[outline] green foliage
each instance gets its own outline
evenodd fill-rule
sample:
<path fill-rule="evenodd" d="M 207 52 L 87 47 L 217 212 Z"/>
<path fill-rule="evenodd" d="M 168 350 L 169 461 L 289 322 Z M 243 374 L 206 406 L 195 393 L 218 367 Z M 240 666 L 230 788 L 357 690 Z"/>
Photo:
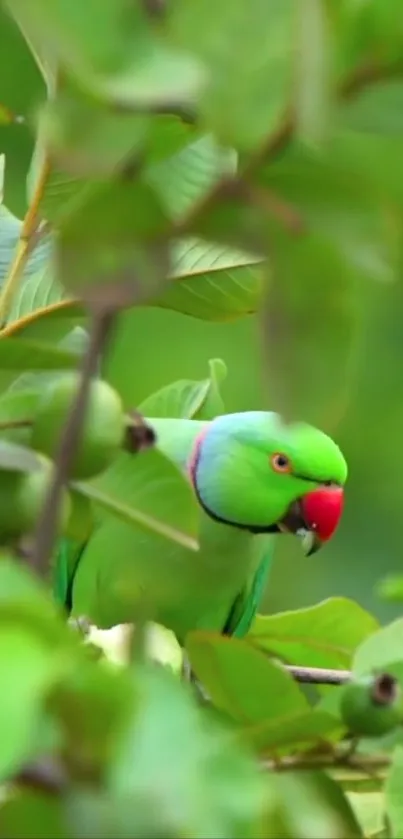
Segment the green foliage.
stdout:
<path fill-rule="evenodd" d="M 381 624 L 360 594 L 372 551 L 386 574 L 376 593 L 400 605 L 403 577 L 389 568 L 393 553 L 400 557 L 402 416 L 389 394 L 401 389 L 403 20 L 399 0 L 183 0 L 127 4 L 126 0 L 5 0 L 0 10 L 0 837 L 400 837 L 403 831 L 401 691 L 403 689 L 403 617 Z M 58 545 L 52 536 L 67 536 L 67 577 L 84 547 L 98 568 L 133 558 L 123 583 L 129 602 L 135 566 L 146 539 L 167 602 L 197 565 L 199 504 L 183 472 L 148 439 L 133 407 L 143 416 L 209 421 L 230 409 L 263 406 L 310 421 L 338 436 L 360 491 L 348 497 L 346 535 L 329 548 L 326 570 L 285 564 L 287 598 L 307 578 L 357 579 L 354 597 L 329 597 L 306 607 L 257 616 L 246 639 L 233 639 L 195 628 L 185 640 L 196 684 L 153 661 L 144 625 L 151 603 L 130 615 L 136 627 L 113 660 L 96 646 L 96 635 L 66 621 L 48 583 Z M 44 396 L 81 365 L 90 404 L 72 407 L 78 438 L 68 445 L 70 397 L 34 436 Z M 93 388 L 105 388 L 118 406 L 118 435 L 98 468 L 68 470 L 79 448 L 86 461 L 108 428 L 104 407 L 87 423 Z M 382 703 L 374 692 L 380 680 L 397 690 Z M 207 347 L 198 367 L 197 342 L 203 328 Z M 109 345 L 94 327 L 112 321 Z M 318 667 L 345 685 L 322 684 Z M 156 357 L 167 375 L 148 375 Z M 291 665 L 311 679 L 298 685 Z"/>

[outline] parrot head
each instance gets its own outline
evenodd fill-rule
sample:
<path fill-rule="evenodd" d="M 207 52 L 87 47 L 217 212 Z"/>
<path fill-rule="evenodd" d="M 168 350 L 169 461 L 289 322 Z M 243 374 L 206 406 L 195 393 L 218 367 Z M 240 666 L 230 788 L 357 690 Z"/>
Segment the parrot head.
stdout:
<path fill-rule="evenodd" d="M 197 440 L 189 466 L 189 471 L 199 502 L 207 514 L 217 521 L 255 533 L 292 533 L 301 537 L 307 555 L 314 553 L 333 535 L 340 520 L 343 508 L 343 488 L 347 478 L 347 464 L 337 444 L 323 432 L 305 423 L 285 424 L 277 413 L 246 412 L 218 417 L 206 426 Z"/>

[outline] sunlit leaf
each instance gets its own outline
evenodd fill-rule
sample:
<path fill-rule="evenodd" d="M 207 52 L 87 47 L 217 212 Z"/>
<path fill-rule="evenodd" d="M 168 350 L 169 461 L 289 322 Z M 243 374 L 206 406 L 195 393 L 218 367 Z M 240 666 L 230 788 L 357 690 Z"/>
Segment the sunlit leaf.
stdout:
<path fill-rule="evenodd" d="M 214 703 L 241 722 L 259 723 L 308 710 L 307 702 L 293 678 L 280 666 L 270 661 L 261 653 L 249 646 L 246 642 L 208 633 L 194 632 L 187 635 L 186 646 L 193 669 Z"/>
<path fill-rule="evenodd" d="M 210 370 L 210 378 L 199 381 L 181 380 L 168 385 L 145 399 L 137 408 L 144 416 L 157 417 L 199 419 L 211 419 L 225 411 L 219 388 L 221 383 L 226 376 L 227 372 L 226 366 L 221 359 L 214 359 L 209 362 Z"/>
<path fill-rule="evenodd" d="M 331 667 L 348 667 L 357 646 L 377 630 L 379 625 L 376 619 L 355 602 L 341 597 L 335 597 L 326 600 L 312 607 L 266 616 L 258 616 L 255 620 L 249 636 L 251 642 L 273 655 L 278 655 L 287 662 L 304 666 Z"/>

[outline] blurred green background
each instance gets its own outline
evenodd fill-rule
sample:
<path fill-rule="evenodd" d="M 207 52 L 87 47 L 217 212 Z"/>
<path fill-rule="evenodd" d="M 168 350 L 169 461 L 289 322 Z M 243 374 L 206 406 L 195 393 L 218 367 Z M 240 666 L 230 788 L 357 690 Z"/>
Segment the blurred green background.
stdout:
<path fill-rule="evenodd" d="M 374 593 L 374 584 L 387 573 L 403 569 L 401 523 L 403 516 L 403 286 L 371 283 L 360 294 L 363 323 L 356 374 L 342 421 L 331 430 L 346 455 L 350 470 L 343 521 L 333 543 L 312 558 L 305 559 L 294 539 L 282 538 L 264 605 L 266 612 L 307 605 L 331 595 L 344 595 L 354 598 L 385 620 L 399 613 L 399 607 L 382 603 Z M 256 316 L 225 324 L 211 324 L 165 310 L 144 310 L 125 312 L 121 317 L 117 336 L 104 365 L 106 375 L 121 391 L 127 405 L 134 405 L 151 392 L 178 378 L 205 378 L 209 358 L 222 357 L 228 366 L 228 378 L 222 389 L 227 411 L 276 407 L 270 400 L 270 386 L 262 352 L 260 327 Z M 0 77 L 0 103 L 27 117 L 27 125 L 0 126 L 0 151 L 6 154 L 5 204 L 21 217 L 25 208 L 25 183 L 33 147 L 29 125 L 44 94 L 40 75 L 14 24 L 0 10 L 0 50 L 7 54 L 9 73 Z M 394 150 L 397 155 L 402 155 L 397 137 Z M 378 162 L 374 144 L 374 166 Z M 380 144 L 379 155 L 387 147 Z"/>

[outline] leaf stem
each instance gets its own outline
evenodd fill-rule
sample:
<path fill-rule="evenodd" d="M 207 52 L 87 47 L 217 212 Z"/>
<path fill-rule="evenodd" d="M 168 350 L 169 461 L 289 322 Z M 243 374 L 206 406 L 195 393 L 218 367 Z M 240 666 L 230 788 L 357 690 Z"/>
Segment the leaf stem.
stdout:
<path fill-rule="evenodd" d="M 32 566 L 40 576 L 46 577 L 49 567 L 57 530 L 57 520 L 60 500 L 63 489 L 68 480 L 70 465 L 78 442 L 83 421 L 92 378 L 96 375 L 99 357 L 105 347 L 110 334 L 114 319 L 114 313 L 109 310 L 93 308 L 87 349 L 82 361 L 81 378 L 77 394 L 66 421 L 60 441 L 52 479 L 47 498 L 38 525 L 32 553 L 30 560 Z"/>
<path fill-rule="evenodd" d="M 0 295 L 0 324 L 4 324 L 14 296 L 17 290 L 29 256 L 32 250 L 37 243 L 39 231 L 39 208 L 50 171 L 50 163 L 48 158 L 45 154 L 39 173 L 32 200 L 25 216 L 13 259 L 9 268 L 8 274 Z"/>

